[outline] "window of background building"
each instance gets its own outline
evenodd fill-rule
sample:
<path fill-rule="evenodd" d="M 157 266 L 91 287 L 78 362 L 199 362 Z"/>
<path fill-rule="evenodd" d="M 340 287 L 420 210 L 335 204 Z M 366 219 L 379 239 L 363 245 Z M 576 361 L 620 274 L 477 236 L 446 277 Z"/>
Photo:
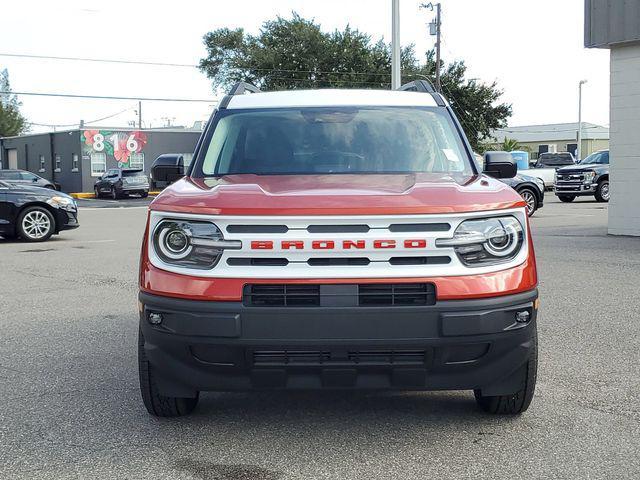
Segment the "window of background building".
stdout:
<path fill-rule="evenodd" d="M 79 159 L 78 154 L 74 154 L 76 153 L 72 154 L 72 172 L 78 172 L 79 170 Z"/>
<path fill-rule="evenodd" d="M 61 170 L 61 158 L 59 154 L 56 154 L 54 158 L 55 158 L 55 172 L 60 172 Z"/>
<path fill-rule="evenodd" d="M 140 152 L 142 153 L 131 153 L 130 158 L 130 168 L 135 169 L 144 169 L 144 153 Z"/>
<path fill-rule="evenodd" d="M 44 172 L 45 170 L 45 159 L 44 155 L 39 155 L 39 162 L 40 166 L 39 168 L 39 172 Z"/>
<path fill-rule="evenodd" d="M 106 170 L 106 154 L 102 152 L 92 152 L 91 155 L 91 176 L 98 177 L 104 174 Z"/>

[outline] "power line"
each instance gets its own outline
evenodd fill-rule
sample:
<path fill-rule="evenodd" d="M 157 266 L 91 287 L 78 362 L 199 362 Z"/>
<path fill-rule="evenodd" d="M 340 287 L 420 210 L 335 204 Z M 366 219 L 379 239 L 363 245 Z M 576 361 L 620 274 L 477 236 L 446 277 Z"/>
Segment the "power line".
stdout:
<path fill-rule="evenodd" d="M 97 119 L 85 122 L 83 123 L 86 125 L 98 122 L 112 118 L 117 116 L 125 112 L 129 111 L 134 110 L 134 107 L 130 107 L 116 113 Z M 77 126 L 79 122 L 68 124 L 47 124 L 31 122 L 28 122 L 29 124 L 34 126 L 49 127 L 56 127 L 54 128 Z"/>
<path fill-rule="evenodd" d="M 93 99 L 114 100 L 124 100 L 147 101 L 179 102 L 195 102 L 214 103 L 219 100 L 215 98 L 209 99 L 195 99 L 173 98 L 162 98 L 127 96 L 128 97 L 121 96 L 80 95 L 78 94 L 65 94 L 55 93 L 33 92 L 0 91 L 0 95 L 5 94 L 31 96 L 42 96 L 55 97 L 76 98 Z"/>
<path fill-rule="evenodd" d="M 157 66 L 180 67 L 197 68 L 198 65 L 189 64 L 173 63 L 160 62 L 138 61 L 122 59 L 103 59 L 80 57 L 53 56 L 43 55 L 0 53 L 0 56 L 19 58 L 44 59 L 74 61 L 79 61 L 99 63 L 133 64 L 142 65 Z"/>
<path fill-rule="evenodd" d="M 111 63 L 133 65 L 159 66 L 187 68 L 198 68 L 201 66 L 194 64 L 171 63 L 161 62 L 139 61 L 123 59 L 105 59 L 81 57 L 56 56 L 42 55 L 22 54 L 4 53 L 0 52 L 0 56 L 19 58 L 42 59 L 91 62 L 96 63 Z M 300 70 L 273 68 L 262 68 L 255 66 L 232 67 L 233 70 L 241 70 L 245 71 L 250 70 L 265 72 L 298 73 L 305 73 L 329 75 L 354 75 L 377 76 L 383 76 L 390 77 L 391 73 L 377 72 L 333 71 L 311 70 Z"/>

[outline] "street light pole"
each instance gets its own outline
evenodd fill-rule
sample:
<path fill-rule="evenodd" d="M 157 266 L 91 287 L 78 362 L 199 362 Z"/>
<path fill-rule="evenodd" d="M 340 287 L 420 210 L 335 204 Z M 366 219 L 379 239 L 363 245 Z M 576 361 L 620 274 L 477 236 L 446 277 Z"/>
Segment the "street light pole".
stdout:
<path fill-rule="evenodd" d="M 392 0 L 392 62 L 391 89 L 394 90 L 398 89 L 401 85 L 401 67 L 400 36 L 400 23 L 399 0 Z"/>
<path fill-rule="evenodd" d="M 581 153 L 582 155 L 582 87 L 588 80 L 580 80 L 579 85 L 579 97 L 578 120 L 578 125 L 577 144 L 578 142 L 577 149 L 577 157 L 578 163 L 582 158 Z"/>

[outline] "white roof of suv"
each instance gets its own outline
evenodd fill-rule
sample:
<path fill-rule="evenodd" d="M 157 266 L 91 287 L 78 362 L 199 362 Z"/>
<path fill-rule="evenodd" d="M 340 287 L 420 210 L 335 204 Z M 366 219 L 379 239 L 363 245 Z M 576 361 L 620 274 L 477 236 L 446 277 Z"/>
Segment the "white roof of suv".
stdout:
<path fill-rule="evenodd" d="M 233 96 L 227 106 L 228 109 L 273 108 L 302 107 L 345 106 L 421 106 L 436 107 L 436 103 L 431 95 L 418 92 L 382 90 L 331 89 L 321 89 L 317 90 L 302 90 L 250 93 Z"/>

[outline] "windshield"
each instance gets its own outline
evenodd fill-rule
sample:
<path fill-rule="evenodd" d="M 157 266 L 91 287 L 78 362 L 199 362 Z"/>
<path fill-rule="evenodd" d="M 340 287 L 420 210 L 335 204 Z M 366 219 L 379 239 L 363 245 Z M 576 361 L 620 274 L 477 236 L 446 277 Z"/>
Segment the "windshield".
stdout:
<path fill-rule="evenodd" d="M 572 165 L 574 162 L 572 155 L 568 153 L 562 153 L 558 154 L 541 154 L 539 158 L 538 164 L 542 166 L 551 166 Z"/>
<path fill-rule="evenodd" d="M 122 172 L 122 176 L 125 177 L 136 177 L 145 176 L 144 172 L 140 170 L 123 170 Z"/>
<path fill-rule="evenodd" d="M 581 165 L 594 164 L 609 164 L 609 151 L 604 151 L 602 152 L 596 152 L 590 155 L 583 159 L 580 163 Z"/>
<path fill-rule="evenodd" d="M 313 108 L 234 110 L 224 110 L 218 113 L 217 123 L 203 158 L 195 167 L 194 176 L 217 176 L 233 174 L 254 174 L 263 175 L 296 174 L 401 173 L 426 172 L 451 172 L 474 173 L 461 141 L 445 109 L 409 107 L 333 107 L 329 108 Z"/>

